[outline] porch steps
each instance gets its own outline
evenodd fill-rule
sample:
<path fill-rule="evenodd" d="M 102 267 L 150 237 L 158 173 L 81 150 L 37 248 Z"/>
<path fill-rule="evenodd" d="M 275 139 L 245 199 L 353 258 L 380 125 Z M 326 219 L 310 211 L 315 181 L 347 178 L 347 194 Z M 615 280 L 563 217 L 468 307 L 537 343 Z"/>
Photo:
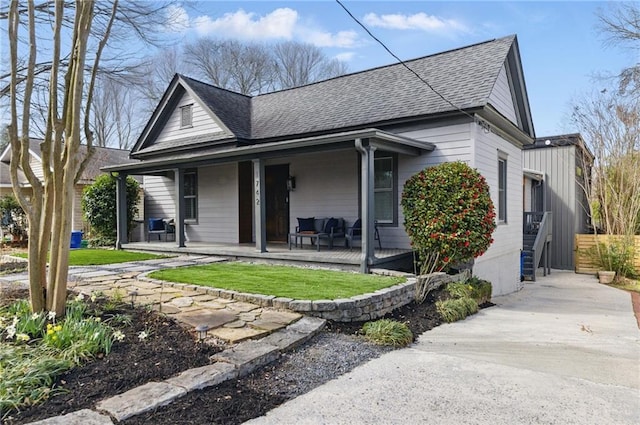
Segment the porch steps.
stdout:
<path fill-rule="evenodd" d="M 530 233 L 525 233 L 523 236 L 522 265 L 521 274 L 522 279 L 535 281 L 535 275 L 534 258 L 533 247 L 535 240 L 537 236 L 537 230 L 534 234 L 531 230 Z"/>

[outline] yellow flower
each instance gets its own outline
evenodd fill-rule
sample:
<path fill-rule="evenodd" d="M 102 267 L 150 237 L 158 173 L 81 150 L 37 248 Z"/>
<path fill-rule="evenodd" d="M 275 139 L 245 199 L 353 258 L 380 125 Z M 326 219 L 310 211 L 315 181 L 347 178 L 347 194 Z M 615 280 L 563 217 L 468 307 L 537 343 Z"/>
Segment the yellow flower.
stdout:
<path fill-rule="evenodd" d="M 57 340 L 57 335 L 54 334 L 52 337 L 52 339 L 53 341 Z"/>
<path fill-rule="evenodd" d="M 54 330 L 50 328 L 48 329 L 47 330 L 47 335 L 52 335 L 54 332 Z"/>
<path fill-rule="evenodd" d="M 61 325 L 58 325 L 54 326 L 53 330 L 56 332 L 58 332 L 62 330 L 62 326 Z"/>
<path fill-rule="evenodd" d="M 47 330 L 49 330 L 53 328 L 53 325 L 49 323 L 48 325 L 47 323 Z"/>

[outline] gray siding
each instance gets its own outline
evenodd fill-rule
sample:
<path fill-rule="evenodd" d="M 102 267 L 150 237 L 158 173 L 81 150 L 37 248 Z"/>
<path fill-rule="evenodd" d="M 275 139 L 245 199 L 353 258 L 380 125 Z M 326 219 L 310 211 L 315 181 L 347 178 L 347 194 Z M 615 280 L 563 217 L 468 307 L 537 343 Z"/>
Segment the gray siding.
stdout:
<path fill-rule="evenodd" d="M 404 136 L 436 144 L 435 151 L 417 157 L 398 155 L 398 197 L 400 201 L 405 182 L 413 175 L 426 168 L 443 162 L 460 161 L 471 163 L 472 150 L 470 139 L 470 124 L 466 123 L 434 128 L 408 131 L 400 133 Z M 402 207 L 398 204 L 398 227 L 380 227 L 380 235 L 385 248 L 407 248 L 411 245 L 404 228 L 404 219 Z"/>
<path fill-rule="evenodd" d="M 584 195 L 576 183 L 575 171 L 576 167 L 575 147 L 569 146 L 523 150 L 523 168 L 533 169 L 545 173 L 545 200 L 546 210 L 553 212 L 553 240 L 551 246 L 551 268 L 570 270 L 574 269 L 574 233 L 582 231 L 581 214 L 577 214 L 579 199 Z"/>
<path fill-rule="evenodd" d="M 518 125 L 518 121 L 513 100 L 513 93 L 510 87 L 505 65 L 503 66 L 500 72 L 493 89 L 489 98 L 489 102 L 499 112 L 515 124 Z"/>
<path fill-rule="evenodd" d="M 157 138 L 155 139 L 153 144 L 159 144 L 177 140 L 182 140 L 186 138 L 191 138 L 203 135 L 208 135 L 222 133 L 222 129 L 200 105 L 186 92 L 180 100 L 165 123 Z M 180 128 L 181 120 L 181 107 L 192 103 L 192 127 L 184 128 Z"/>
<path fill-rule="evenodd" d="M 220 243 L 238 243 L 239 239 L 238 232 L 238 202 L 237 163 L 198 168 L 198 218 L 196 223 L 189 223 L 186 227 L 186 236 L 189 241 Z"/>
<path fill-rule="evenodd" d="M 354 147 L 354 150 L 335 151 L 294 157 L 289 159 L 290 174 L 296 177 L 296 190 L 290 193 L 290 227 L 291 231 L 295 230 L 298 217 L 343 217 L 350 226 L 358 218 L 359 204 L 358 172 L 359 168 L 358 157 Z M 283 161 L 274 161 L 269 164 L 283 163 Z"/>
<path fill-rule="evenodd" d="M 509 293 L 521 288 L 520 275 L 520 251 L 522 247 L 522 224 L 523 220 L 522 209 L 523 202 L 522 191 L 522 156 L 521 149 L 506 141 L 492 132 L 486 133 L 478 126 L 474 125 L 474 142 L 475 150 L 473 166 L 485 177 L 490 189 L 492 199 L 496 208 L 498 204 L 498 162 L 499 152 L 507 157 L 507 220 L 503 223 L 499 223 L 493 235 L 494 242 L 486 252 L 475 261 L 474 274 L 491 281 L 493 286 L 493 296 Z"/>
<path fill-rule="evenodd" d="M 154 176 L 143 176 L 144 196 L 144 203 L 145 221 L 150 218 L 164 218 L 168 219 L 175 218 L 174 186 L 174 182 L 173 178 Z"/>

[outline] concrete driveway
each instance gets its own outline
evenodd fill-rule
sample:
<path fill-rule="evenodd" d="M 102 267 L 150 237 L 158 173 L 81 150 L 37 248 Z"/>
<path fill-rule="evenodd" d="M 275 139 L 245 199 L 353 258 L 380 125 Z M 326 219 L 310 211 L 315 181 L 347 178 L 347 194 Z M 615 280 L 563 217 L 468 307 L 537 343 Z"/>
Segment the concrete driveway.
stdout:
<path fill-rule="evenodd" d="M 417 343 L 409 348 L 394 351 L 357 368 L 353 371 L 273 410 L 263 417 L 252 420 L 250 424 L 525 424 L 640 424 L 640 332 L 632 310 L 630 294 L 597 283 L 595 277 L 554 270 L 551 275 L 527 284 L 522 291 L 492 300 L 498 305 L 460 322 L 441 326 L 422 335 Z"/>

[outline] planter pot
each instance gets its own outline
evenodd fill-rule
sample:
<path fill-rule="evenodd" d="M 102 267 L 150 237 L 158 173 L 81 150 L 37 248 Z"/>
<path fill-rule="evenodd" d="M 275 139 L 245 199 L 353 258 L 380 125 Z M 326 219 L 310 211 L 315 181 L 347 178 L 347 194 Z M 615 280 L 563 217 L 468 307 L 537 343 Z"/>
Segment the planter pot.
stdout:
<path fill-rule="evenodd" d="M 607 284 L 613 282 L 614 278 L 615 278 L 616 272 L 612 271 L 599 271 L 598 273 L 599 281 L 600 283 Z"/>

